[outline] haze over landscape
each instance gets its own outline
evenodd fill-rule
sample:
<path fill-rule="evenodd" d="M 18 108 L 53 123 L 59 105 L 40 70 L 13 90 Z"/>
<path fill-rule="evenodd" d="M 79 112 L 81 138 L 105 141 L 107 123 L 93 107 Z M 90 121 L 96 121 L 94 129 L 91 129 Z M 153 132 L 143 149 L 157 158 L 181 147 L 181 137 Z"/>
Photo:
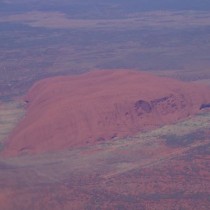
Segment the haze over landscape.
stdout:
<path fill-rule="evenodd" d="M 201 1 L 195 0 L 106 0 L 44 0 L 0 0 L 0 209 L 5 210 L 120 210 L 126 209 L 139 210 L 209 210 L 210 202 L 210 31 L 210 2 L 206 0 Z"/>

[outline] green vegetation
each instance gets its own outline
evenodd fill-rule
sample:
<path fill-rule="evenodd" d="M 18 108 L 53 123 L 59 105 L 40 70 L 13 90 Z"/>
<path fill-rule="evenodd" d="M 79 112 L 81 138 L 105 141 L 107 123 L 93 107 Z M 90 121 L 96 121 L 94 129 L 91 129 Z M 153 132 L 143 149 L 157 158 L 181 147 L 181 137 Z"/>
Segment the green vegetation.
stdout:
<path fill-rule="evenodd" d="M 14 128 L 24 114 L 24 109 L 22 103 L 18 101 L 9 101 L 11 102 L 4 103 L 0 105 L 0 150 L 2 149 L 3 145 L 3 141 Z"/>
<path fill-rule="evenodd" d="M 4 146 L 3 142 L 0 142 L 0 153 L 2 151 Z"/>
<path fill-rule="evenodd" d="M 178 147 L 187 146 L 197 141 L 205 140 L 206 137 L 205 132 L 199 130 L 188 134 L 182 135 L 170 134 L 162 136 L 166 141 L 166 145 L 172 147 Z"/>

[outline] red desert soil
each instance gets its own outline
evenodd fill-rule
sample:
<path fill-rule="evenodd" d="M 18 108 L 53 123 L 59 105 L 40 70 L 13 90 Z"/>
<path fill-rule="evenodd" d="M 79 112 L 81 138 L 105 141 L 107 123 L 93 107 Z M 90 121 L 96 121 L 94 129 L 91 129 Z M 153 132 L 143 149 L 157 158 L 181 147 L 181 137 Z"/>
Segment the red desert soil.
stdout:
<path fill-rule="evenodd" d="M 210 89 L 205 86 L 182 82 L 167 78 L 159 77 L 146 73 L 121 70 L 123 71 L 95 71 L 77 76 L 67 76 L 50 78 L 42 80 L 35 84 L 26 95 L 25 99 L 28 104 L 26 115 L 9 138 L 4 153 L 6 155 L 16 155 L 24 153 L 39 153 L 64 149 L 111 139 L 115 137 L 123 137 L 134 134 L 140 131 L 151 129 L 164 124 L 171 123 L 199 112 L 201 105 L 210 103 Z"/>

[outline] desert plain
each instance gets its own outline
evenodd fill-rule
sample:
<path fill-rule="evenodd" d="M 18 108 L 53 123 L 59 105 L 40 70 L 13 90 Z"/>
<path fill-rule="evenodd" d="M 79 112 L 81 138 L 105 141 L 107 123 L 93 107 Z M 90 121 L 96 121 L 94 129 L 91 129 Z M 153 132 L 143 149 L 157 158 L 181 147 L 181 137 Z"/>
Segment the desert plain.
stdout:
<path fill-rule="evenodd" d="M 209 14 L 210 6 L 207 2 L 192 1 L 190 5 L 183 1 L 172 1 L 168 3 L 164 0 L 158 0 L 156 4 L 142 0 L 121 1 L 109 0 L 105 2 L 93 0 L 85 2 L 81 0 L 58 1 L 20 0 L 14 1 L 4 0 L 0 2 L 0 210 L 125 210 L 208 210 L 210 205 L 210 60 L 210 18 Z"/>

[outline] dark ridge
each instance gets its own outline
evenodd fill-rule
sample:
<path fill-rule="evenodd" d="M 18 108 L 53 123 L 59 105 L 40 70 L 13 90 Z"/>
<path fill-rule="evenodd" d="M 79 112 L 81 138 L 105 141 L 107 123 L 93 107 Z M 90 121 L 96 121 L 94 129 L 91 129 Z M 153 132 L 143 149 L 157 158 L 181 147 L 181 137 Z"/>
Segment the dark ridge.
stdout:
<path fill-rule="evenodd" d="M 200 110 L 207 108 L 210 108 L 210 103 L 206 104 L 202 104 L 200 107 Z"/>
<path fill-rule="evenodd" d="M 141 112 L 142 111 L 148 113 L 149 113 L 153 110 L 152 109 L 151 105 L 147 102 L 143 100 L 140 100 L 135 103 L 135 107 L 136 111 L 140 111 Z"/>
<path fill-rule="evenodd" d="M 162 103 L 168 100 L 169 99 L 171 99 L 169 98 L 173 96 L 167 96 L 162 98 L 156 99 L 151 101 L 151 104 L 154 106 L 160 103 Z"/>

